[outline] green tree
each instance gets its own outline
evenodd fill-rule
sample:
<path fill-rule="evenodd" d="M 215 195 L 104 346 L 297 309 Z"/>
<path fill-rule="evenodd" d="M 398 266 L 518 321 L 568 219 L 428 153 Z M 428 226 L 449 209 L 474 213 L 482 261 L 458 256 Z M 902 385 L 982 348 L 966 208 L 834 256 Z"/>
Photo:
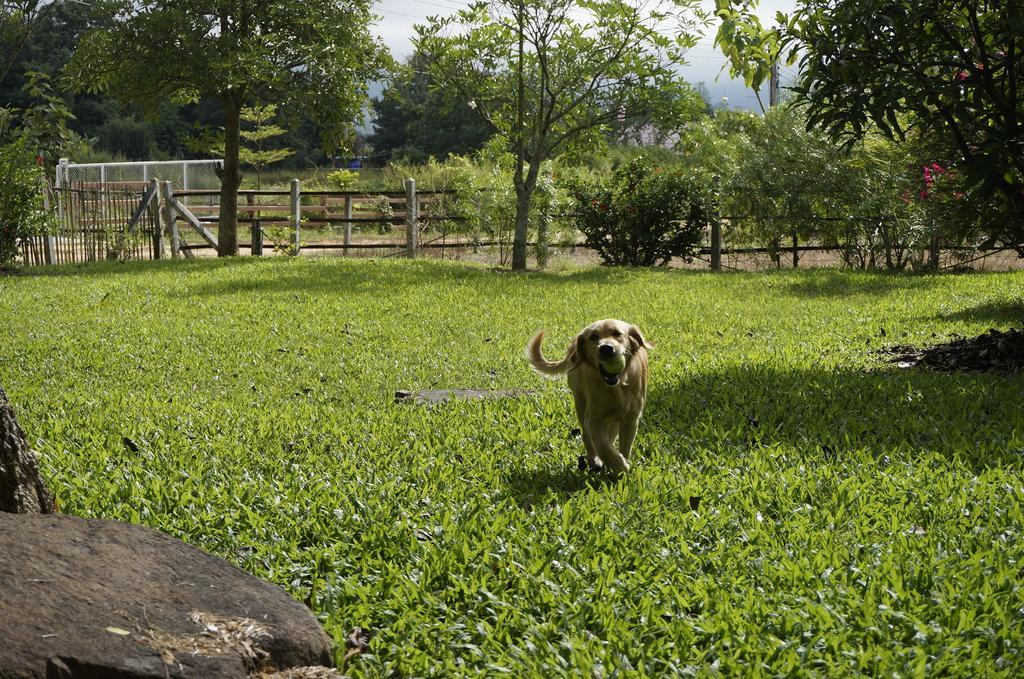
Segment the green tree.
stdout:
<path fill-rule="evenodd" d="M 804 0 L 783 29 L 785 39 L 802 50 L 801 79 L 793 89 L 799 103 L 807 107 L 809 126 L 821 126 L 850 145 L 876 128 L 889 138 L 902 139 L 911 130 L 922 136 L 938 135 L 947 137 L 958 151 L 955 167 L 968 199 L 965 203 L 994 242 L 998 240 L 1024 251 L 1024 48 L 1024 8 L 1018 0 Z"/>
<path fill-rule="evenodd" d="M 46 3 L 41 0 L 0 0 L 0 54 L 0 81 L 3 81 L 9 71 L 17 61 L 21 52 L 29 41 L 41 13 L 46 7 Z"/>
<path fill-rule="evenodd" d="M 268 148 L 266 143 L 284 134 L 285 130 L 273 122 L 277 115 L 277 106 L 272 104 L 244 108 L 241 113 L 241 120 L 249 125 L 250 129 L 240 129 L 240 139 L 248 144 L 240 149 L 240 162 L 253 168 L 256 174 L 257 189 L 261 188 L 261 173 L 266 167 L 292 156 L 294 152 L 287 148 Z"/>
<path fill-rule="evenodd" d="M 658 0 L 638 6 L 624 0 L 596 0 L 582 4 L 569 0 L 495 0 L 475 3 L 451 17 L 429 19 L 427 25 L 417 26 L 416 48 L 430 57 L 430 71 L 438 86 L 456 92 L 468 105 L 476 108 L 514 155 L 513 181 L 516 200 L 512 270 L 526 270 L 530 207 L 543 162 L 572 149 L 603 143 L 605 135 L 613 126 L 653 113 L 678 120 L 700 107 L 700 99 L 676 72 L 686 49 L 694 45 L 698 3 L 687 0 Z"/>
<path fill-rule="evenodd" d="M 491 136 L 492 130 L 479 113 L 470 107 L 465 99 L 453 91 L 436 86 L 429 72 L 429 59 L 417 50 L 396 72 L 379 98 L 374 100 L 374 133 L 367 139 L 373 146 L 374 154 L 396 159 L 401 158 L 417 162 L 424 162 L 430 157 L 443 159 L 450 155 L 464 155 L 479 150 Z"/>
<path fill-rule="evenodd" d="M 731 77 L 743 79 L 746 86 L 752 89 L 762 111 L 766 111 L 760 95 L 760 87 L 769 76 L 772 64 L 779 59 L 783 40 L 778 30 L 764 28 L 758 16 L 754 12 L 759 0 L 715 0 L 716 8 L 715 14 L 720 21 L 714 44 L 720 48 L 729 61 L 727 65 Z M 782 23 L 786 18 L 780 13 L 777 18 Z"/>
<path fill-rule="evenodd" d="M 339 138 L 360 112 L 366 97 L 367 80 L 380 76 L 387 61 L 386 54 L 367 32 L 372 17 L 370 0 L 320 0 L 211 3 L 194 0 L 114 0 L 103 28 L 85 35 L 66 70 L 73 87 L 90 91 L 107 91 L 151 109 L 164 101 L 195 102 L 205 95 L 215 97 L 223 108 L 225 161 L 221 171 L 220 218 L 218 226 L 218 255 L 237 255 L 237 190 L 240 184 L 240 116 L 244 105 L 258 99 L 299 103 L 314 112 L 328 144 Z"/>

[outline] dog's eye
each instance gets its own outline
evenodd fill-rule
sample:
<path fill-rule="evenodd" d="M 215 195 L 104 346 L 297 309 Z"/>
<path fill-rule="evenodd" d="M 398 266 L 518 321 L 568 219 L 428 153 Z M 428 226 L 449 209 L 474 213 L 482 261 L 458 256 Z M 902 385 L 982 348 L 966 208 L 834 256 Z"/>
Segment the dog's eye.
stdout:
<path fill-rule="evenodd" d="M 613 336 L 617 339 L 620 339 L 623 335 L 620 331 L 617 330 L 613 332 Z"/>
<path fill-rule="evenodd" d="M 599 335 L 595 332 L 596 333 L 592 333 L 589 337 L 589 341 L 592 342 L 597 342 L 599 338 Z"/>

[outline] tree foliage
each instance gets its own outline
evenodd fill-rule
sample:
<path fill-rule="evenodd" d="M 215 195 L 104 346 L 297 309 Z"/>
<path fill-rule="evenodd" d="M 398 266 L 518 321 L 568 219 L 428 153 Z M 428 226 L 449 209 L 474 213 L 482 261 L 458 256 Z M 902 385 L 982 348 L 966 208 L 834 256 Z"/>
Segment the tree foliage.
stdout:
<path fill-rule="evenodd" d="M 9 71 L 16 62 L 21 52 L 30 40 L 41 13 L 47 6 L 43 0 L 0 0 L 0 66 L 0 82 L 4 79 Z"/>
<path fill-rule="evenodd" d="M 1018 0 L 804 0 L 784 28 L 785 40 L 802 48 L 801 78 L 794 88 L 798 102 L 807 107 L 808 126 L 820 126 L 850 144 L 877 129 L 890 138 L 903 139 L 911 129 L 921 136 L 938 135 L 947 137 L 958 153 L 952 164 L 961 179 L 968 199 L 965 204 L 993 240 L 1024 247 L 1024 10 Z"/>
<path fill-rule="evenodd" d="M 294 152 L 290 149 L 274 145 L 274 140 L 284 134 L 286 130 L 273 122 L 277 115 L 277 106 L 273 104 L 244 107 L 240 115 L 241 121 L 248 125 L 240 130 L 240 137 L 244 144 L 240 149 L 240 162 L 253 168 L 257 177 L 257 189 L 261 188 L 260 174 L 264 169 L 291 156 Z"/>
<path fill-rule="evenodd" d="M 103 28 L 85 35 L 67 69 L 70 80 L 79 90 L 111 92 L 151 109 L 166 101 L 195 102 L 204 96 L 216 97 L 223 109 L 225 162 L 221 177 L 219 255 L 237 254 L 237 189 L 241 179 L 239 164 L 241 108 L 255 100 L 297 102 L 315 115 L 327 139 L 338 140 L 351 125 L 365 102 L 367 80 L 379 76 L 387 55 L 367 32 L 372 18 L 369 0 L 248 1 L 213 4 L 199 0 L 117 0 L 111 3 Z"/>
<path fill-rule="evenodd" d="M 449 89 L 437 87 L 429 71 L 429 58 L 417 51 L 393 75 L 381 97 L 373 101 L 375 131 L 368 140 L 373 146 L 374 155 L 391 160 L 399 159 L 422 162 L 431 157 L 443 159 L 449 155 L 464 155 L 479 150 L 494 132 L 477 111 L 470 107 L 466 99 Z"/>
<path fill-rule="evenodd" d="M 751 88 L 763 112 L 765 108 L 759 92 L 761 86 L 769 76 L 772 65 L 779 59 L 783 41 L 778 30 L 765 28 L 753 10 L 758 5 L 758 0 L 715 0 L 715 13 L 720 22 L 714 43 L 728 59 L 727 68 L 731 77 L 743 79 L 746 86 Z M 776 19 L 782 23 L 786 18 L 780 13 Z"/>
<path fill-rule="evenodd" d="M 475 107 L 515 157 L 513 180 L 516 196 L 516 214 L 512 266 L 516 271 L 526 269 L 527 229 L 531 203 L 543 162 L 575 148 L 603 142 L 603 134 L 616 124 L 653 113 L 679 121 L 689 112 L 700 108 L 699 98 L 676 72 L 687 48 L 694 45 L 696 3 L 685 0 L 668 0 L 636 5 L 624 0 L 598 0 L 581 4 L 569 0 L 497 0 L 476 3 L 448 18 L 431 18 L 426 25 L 417 27 L 417 48 L 430 57 L 430 71 L 439 86 L 457 93 L 467 105 Z"/>

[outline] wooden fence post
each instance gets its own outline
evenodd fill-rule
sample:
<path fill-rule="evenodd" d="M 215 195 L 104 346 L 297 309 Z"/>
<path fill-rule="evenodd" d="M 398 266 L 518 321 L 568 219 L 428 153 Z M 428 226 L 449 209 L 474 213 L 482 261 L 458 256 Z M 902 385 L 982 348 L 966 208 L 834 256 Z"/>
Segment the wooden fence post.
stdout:
<path fill-rule="evenodd" d="M 45 264 L 50 265 L 56 264 L 56 238 L 52 230 L 48 230 L 44 235 L 44 260 Z M 42 178 L 41 183 L 41 188 L 43 197 L 44 213 L 50 214 L 50 197 L 46 178 Z"/>
<path fill-rule="evenodd" d="M 717 175 L 713 177 L 713 184 L 716 204 L 713 208 L 713 213 L 711 219 L 711 270 L 717 272 L 721 271 L 721 261 L 722 239 L 720 215 L 718 214 L 717 199 L 719 192 L 719 183 L 720 179 Z"/>
<path fill-rule="evenodd" d="M 717 272 L 721 271 L 721 258 L 722 242 L 721 225 L 717 217 L 712 219 L 711 228 L 711 270 Z"/>
<path fill-rule="evenodd" d="M 153 193 L 153 197 L 150 202 L 149 208 L 151 215 L 153 226 L 153 247 L 154 259 L 161 259 L 163 255 L 164 239 L 164 233 L 163 226 L 160 215 L 160 199 L 159 182 L 155 177 L 149 181 L 150 189 Z"/>
<path fill-rule="evenodd" d="M 538 229 L 536 256 L 538 268 L 542 270 L 546 268 L 549 258 L 549 218 L 546 210 L 542 210 L 539 218 Z"/>
<path fill-rule="evenodd" d="M 171 240 L 171 255 L 174 260 L 181 256 L 181 246 L 180 235 L 177 227 L 175 211 L 172 200 L 173 194 L 170 180 L 161 183 L 161 198 L 163 202 L 162 210 L 163 228 L 170 232 Z"/>
<path fill-rule="evenodd" d="M 70 161 L 66 158 L 60 158 L 56 168 L 55 187 L 57 194 L 57 204 L 58 220 L 63 228 L 64 222 L 64 192 L 62 189 L 67 188 L 67 166 Z"/>
<path fill-rule="evenodd" d="M 290 186 L 290 207 L 291 225 L 294 231 L 294 241 L 293 254 L 297 257 L 300 253 L 300 222 L 301 218 L 300 195 L 300 183 L 298 179 L 292 179 Z"/>
<path fill-rule="evenodd" d="M 406 224 L 407 234 L 406 253 L 409 258 L 416 258 L 418 243 L 418 204 L 414 179 L 409 178 L 405 180 L 406 200 Z"/>
<path fill-rule="evenodd" d="M 798 242 L 798 233 L 794 230 L 792 233 L 792 241 L 793 245 L 792 260 L 794 269 L 798 268 L 799 259 Z"/>
<path fill-rule="evenodd" d="M 252 256 L 262 256 L 263 248 L 261 222 L 258 211 L 250 209 L 249 213 L 251 222 L 251 246 L 250 251 Z M 251 208 L 255 207 L 255 195 L 249 192 L 246 196 L 247 205 Z"/>
<path fill-rule="evenodd" d="M 345 247 L 344 251 L 345 255 L 349 255 L 349 248 L 351 244 L 352 228 L 353 201 L 351 195 L 346 195 L 344 198 L 344 216 L 345 220 L 344 225 L 344 238 L 343 242 Z"/>

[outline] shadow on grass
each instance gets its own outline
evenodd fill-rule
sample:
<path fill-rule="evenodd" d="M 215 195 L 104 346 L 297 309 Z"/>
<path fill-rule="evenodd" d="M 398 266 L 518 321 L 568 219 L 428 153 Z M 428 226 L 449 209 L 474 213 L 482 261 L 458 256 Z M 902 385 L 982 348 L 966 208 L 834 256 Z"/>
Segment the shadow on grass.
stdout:
<path fill-rule="evenodd" d="M 618 481 L 613 475 L 602 473 L 593 473 L 579 469 L 575 461 L 571 464 L 555 468 L 550 467 L 525 471 L 515 471 L 507 476 L 505 486 L 508 494 L 521 507 L 525 509 L 551 501 L 556 498 L 559 502 L 587 489 L 599 489 Z"/>
<path fill-rule="evenodd" d="M 102 261 L 72 264 L 65 264 L 47 267 L 29 268 L 23 270 L 25 276 L 44 278 L 51 277 L 100 278 L 111 276 L 144 275 L 173 270 L 184 272 L 209 271 L 226 267 L 245 261 L 240 258 L 181 260 L 154 260 L 121 262 L 115 261 Z"/>
<path fill-rule="evenodd" d="M 852 271 L 845 269 L 819 269 L 809 273 L 806 273 L 788 286 L 788 291 L 795 296 L 806 297 L 838 297 L 854 295 L 880 295 L 889 294 L 898 290 L 920 290 L 930 288 L 940 283 L 940 276 L 909 273 L 870 272 Z"/>
<path fill-rule="evenodd" d="M 167 274 L 184 276 L 190 274 L 213 274 L 188 280 L 190 294 L 202 296 L 248 293 L 288 294 L 306 292 L 315 293 L 344 291 L 383 285 L 394 287 L 434 284 L 444 281 L 494 281 L 499 285 L 503 279 L 485 268 L 444 263 L 436 266 L 419 262 L 404 262 L 406 266 L 380 266 L 380 260 L 365 259 L 271 258 L 233 257 L 186 260 L 172 260 L 121 262 L 100 262 L 35 269 L 27 274 L 38 277 L 70 277 L 96 279 L 108 277 L 145 276 Z"/>
<path fill-rule="evenodd" d="M 223 278 L 199 282 L 191 288 L 194 294 L 225 294 L 260 291 L 270 292 L 337 291 L 341 286 L 406 285 L 458 281 L 470 281 L 504 286 L 511 282 L 538 280 L 554 284 L 613 284 L 627 280 L 642 270 L 623 267 L 593 267 L 565 272 L 531 271 L 519 274 L 503 269 L 422 258 L 414 262 L 403 259 L 388 259 L 400 266 L 379 266 L 385 260 L 365 258 L 257 258 L 241 256 L 229 258 L 206 258 L 191 260 L 171 260 L 120 262 L 95 262 L 25 270 L 24 275 L 38 277 L 71 277 L 94 278 L 114 276 L 149 275 L 166 272 L 183 273 L 200 273 L 223 272 Z"/>
<path fill-rule="evenodd" d="M 762 445 L 783 444 L 820 459 L 837 458 L 850 451 L 866 451 L 879 458 L 892 455 L 911 456 L 929 451 L 960 459 L 976 470 L 1003 464 L 1024 468 L 1024 375 L 938 373 L 917 368 L 900 369 L 881 362 L 876 368 L 864 370 L 815 368 L 785 369 L 760 365 L 743 366 L 698 373 L 670 382 L 654 382 L 642 426 L 658 430 L 670 441 L 684 441 L 714 450 L 747 448 Z"/>
<path fill-rule="evenodd" d="M 990 302 L 954 312 L 948 312 L 938 315 L 939 319 L 949 321 L 960 321 L 992 323 L 1018 327 L 1024 326 L 1024 300 L 1012 302 L 1008 301 Z"/>

